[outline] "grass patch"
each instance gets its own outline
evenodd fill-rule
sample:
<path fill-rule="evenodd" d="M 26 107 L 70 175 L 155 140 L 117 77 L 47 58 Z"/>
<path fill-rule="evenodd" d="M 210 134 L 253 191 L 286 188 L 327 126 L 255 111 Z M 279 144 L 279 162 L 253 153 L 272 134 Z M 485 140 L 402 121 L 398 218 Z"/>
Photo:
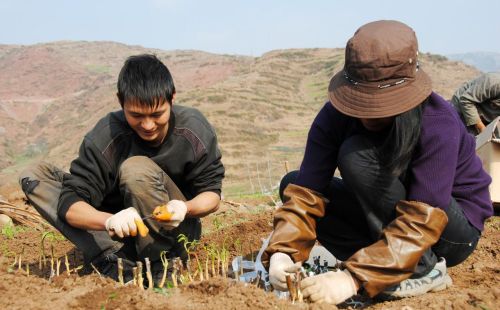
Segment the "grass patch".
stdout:
<path fill-rule="evenodd" d="M 85 66 L 86 70 L 90 72 L 91 73 L 102 74 L 106 74 L 110 72 L 111 70 L 111 68 L 109 66 L 93 64 L 91 64 Z"/>
<path fill-rule="evenodd" d="M 275 151 L 287 153 L 292 153 L 303 152 L 304 150 L 304 146 L 295 147 L 281 146 L 272 146 L 270 149 L 273 151 Z"/>
<path fill-rule="evenodd" d="M 26 228 L 12 224 L 7 224 L 3 226 L 1 230 L 1 234 L 6 238 L 8 239 L 12 239 L 18 234 L 22 232 L 26 231 Z"/>
<path fill-rule="evenodd" d="M 292 130 L 280 132 L 281 137 L 292 138 L 306 137 L 309 131 L 309 128 L 305 128 L 307 129 L 293 130 Z"/>

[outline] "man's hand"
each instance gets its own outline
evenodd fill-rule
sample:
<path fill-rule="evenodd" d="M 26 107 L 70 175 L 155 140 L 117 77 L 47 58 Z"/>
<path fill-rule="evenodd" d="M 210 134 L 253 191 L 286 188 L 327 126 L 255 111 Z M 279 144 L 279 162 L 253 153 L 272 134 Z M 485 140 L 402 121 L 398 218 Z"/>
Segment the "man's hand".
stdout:
<path fill-rule="evenodd" d="M 315 303 L 320 303 L 339 304 L 357 293 L 357 286 L 352 276 L 349 271 L 346 269 L 342 271 L 332 271 L 306 278 L 301 281 L 301 287 L 304 298 L 308 298 Z"/>
<path fill-rule="evenodd" d="M 165 222 L 162 222 L 162 226 L 166 228 L 167 229 L 173 229 L 179 226 L 179 225 L 184 219 L 186 215 L 187 211 L 187 207 L 185 202 L 180 200 L 172 200 L 167 203 L 167 208 L 168 212 L 172 213 L 172 216 L 170 220 Z"/>
<path fill-rule="evenodd" d="M 269 278 L 270 282 L 276 290 L 283 291 L 287 291 L 286 275 L 291 275 L 301 268 L 301 262 L 295 263 L 293 262 L 289 255 L 280 252 L 276 252 L 270 257 Z"/>
<path fill-rule="evenodd" d="M 132 207 L 130 207 L 113 215 L 107 219 L 105 223 L 105 227 L 108 232 L 110 236 L 116 235 L 121 238 L 131 236 L 136 236 L 137 232 L 137 227 L 135 223 L 135 219 L 142 221 L 136 209 Z"/>
<path fill-rule="evenodd" d="M 486 127 L 484 123 L 483 123 L 481 119 L 480 118 L 476 124 L 475 123 L 476 128 L 478 131 L 478 133 L 481 133 Z"/>

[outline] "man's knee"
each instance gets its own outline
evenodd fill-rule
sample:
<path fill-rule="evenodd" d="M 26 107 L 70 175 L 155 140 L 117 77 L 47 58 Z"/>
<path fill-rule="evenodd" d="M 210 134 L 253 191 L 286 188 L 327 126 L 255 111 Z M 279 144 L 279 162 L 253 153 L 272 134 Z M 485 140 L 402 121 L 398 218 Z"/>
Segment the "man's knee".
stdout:
<path fill-rule="evenodd" d="M 50 164 L 45 162 L 41 162 L 27 168 L 20 173 L 18 181 L 23 191 L 26 195 L 31 194 L 36 187 L 37 187 L 41 180 L 52 179 L 58 179 L 58 176 L 55 176 L 55 172 L 59 170 L 54 166 Z M 62 182 L 62 178 L 60 181 Z"/>
<path fill-rule="evenodd" d="M 148 184 L 152 181 L 157 181 L 158 177 L 162 173 L 162 169 L 153 161 L 149 158 L 144 156 L 134 156 L 125 160 L 120 167 L 119 174 L 120 182 L 120 186 L 132 186 L 134 187 Z"/>

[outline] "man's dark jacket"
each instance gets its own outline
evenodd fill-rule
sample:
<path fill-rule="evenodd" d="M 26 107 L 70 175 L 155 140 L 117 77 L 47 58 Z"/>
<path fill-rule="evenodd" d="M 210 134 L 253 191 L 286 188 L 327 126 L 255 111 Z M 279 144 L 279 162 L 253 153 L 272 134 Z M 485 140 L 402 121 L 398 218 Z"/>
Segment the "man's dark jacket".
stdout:
<path fill-rule="evenodd" d="M 220 195 L 224 170 L 215 132 L 204 116 L 196 109 L 181 106 L 173 105 L 170 118 L 168 132 L 162 144 L 157 147 L 151 147 L 135 133 L 126 121 L 123 111 L 118 111 L 110 113 L 99 121 L 96 125 L 84 138 L 79 151 L 79 156 L 71 163 L 70 174 L 65 175 L 58 206 L 58 216 L 65 220 L 66 212 L 72 204 L 78 201 L 84 201 L 98 209 L 105 205 L 106 210 L 120 211 L 123 207 L 122 196 L 119 191 L 119 168 L 126 159 L 135 156 L 148 156 L 166 172 L 188 199 L 195 197 L 199 193 L 209 191 L 214 192 Z"/>

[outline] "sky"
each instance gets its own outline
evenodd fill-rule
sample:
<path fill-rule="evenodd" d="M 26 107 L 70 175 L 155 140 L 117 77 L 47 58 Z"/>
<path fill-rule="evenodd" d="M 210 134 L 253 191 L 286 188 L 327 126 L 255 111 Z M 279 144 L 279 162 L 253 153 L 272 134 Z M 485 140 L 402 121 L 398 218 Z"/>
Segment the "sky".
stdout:
<path fill-rule="evenodd" d="M 18 44 L 27 45 L 61 40 L 110 41 L 165 50 L 193 49 L 216 53 L 258 56 L 275 49 L 299 48 L 344 48 L 347 41 L 359 27 L 368 22 L 383 19 L 394 19 L 404 22 L 414 29 L 418 38 L 420 51 L 445 55 L 479 51 L 500 52 L 500 0 L 420 0 L 416 1 L 390 0 L 199 0 L 0 0 L 0 44 Z"/>

